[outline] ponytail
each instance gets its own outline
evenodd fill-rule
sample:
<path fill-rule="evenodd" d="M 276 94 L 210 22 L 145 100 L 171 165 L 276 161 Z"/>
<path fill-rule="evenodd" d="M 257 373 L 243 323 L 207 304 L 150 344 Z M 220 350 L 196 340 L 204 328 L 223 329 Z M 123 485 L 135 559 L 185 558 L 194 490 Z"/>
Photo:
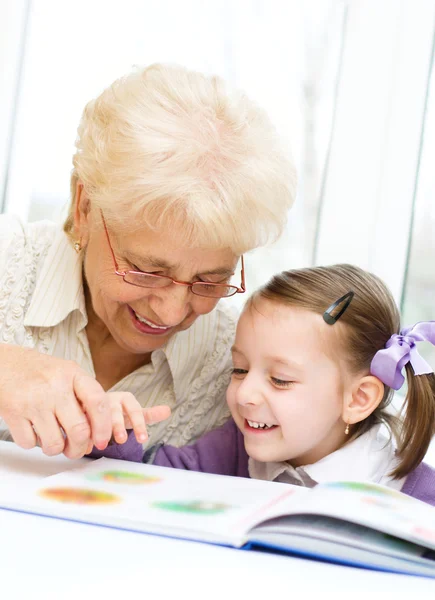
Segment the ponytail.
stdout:
<path fill-rule="evenodd" d="M 398 443 L 398 455 L 400 459 L 400 463 L 392 473 L 395 478 L 401 478 L 406 476 L 422 462 L 435 433 L 435 378 L 434 374 L 415 375 L 412 366 L 408 363 L 405 368 L 406 370 L 408 390 L 403 409 L 404 413 Z"/>
<path fill-rule="evenodd" d="M 386 344 L 384 348 L 378 351 L 371 362 L 370 372 L 377 377 L 390 388 L 396 390 L 400 389 L 404 382 L 403 367 L 406 371 L 408 389 L 401 415 L 402 421 L 398 438 L 398 455 L 401 461 L 392 474 L 395 478 L 404 477 L 417 467 L 422 461 L 427 451 L 435 432 L 435 377 L 433 369 L 418 352 L 416 342 L 427 341 L 435 345 L 435 321 L 420 322 L 413 326 L 402 329 L 399 334 L 393 334 Z"/>

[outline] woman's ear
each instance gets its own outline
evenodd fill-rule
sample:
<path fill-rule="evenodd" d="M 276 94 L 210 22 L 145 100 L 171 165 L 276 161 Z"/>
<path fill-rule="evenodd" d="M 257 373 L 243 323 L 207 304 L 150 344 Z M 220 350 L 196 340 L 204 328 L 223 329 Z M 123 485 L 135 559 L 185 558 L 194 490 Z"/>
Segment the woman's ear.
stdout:
<path fill-rule="evenodd" d="M 89 237 L 89 215 L 91 206 L 90 201 L 82 182 L 77 179 L 76 188 L 74 214 L 74 231 L 82 247 L 86 247 Z"/>
<path fill-rule="evenodd" d="M 348 403 L 343 407 L 343 421 L 351 425 L 362 421 L 372 414 L 382 401 L 384 394 L 384 384 L 375 376 L 369 375 L 361 378 L 356 381 L 351 391 L 351 396 Z"/>

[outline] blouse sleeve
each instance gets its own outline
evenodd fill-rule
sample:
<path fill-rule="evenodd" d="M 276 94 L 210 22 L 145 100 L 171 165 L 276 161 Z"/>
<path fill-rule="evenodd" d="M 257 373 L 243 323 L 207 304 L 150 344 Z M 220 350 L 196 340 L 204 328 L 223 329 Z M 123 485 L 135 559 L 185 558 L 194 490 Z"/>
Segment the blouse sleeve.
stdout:
<path fill-rule="evenodd" d="M 109 444 L 105 450 L 100 450 L 94 447 L 91 453 L 87 455 L 91 458 L 99 458 L 103 457 L 134 462 L 142 462 L 143 452 L 142 444 L 138 443 L 135 437 L 133 430 L 129 430 L 127 441 L 123 444 L 119 444 L 115 442 Z"/>
<path fill-rule="evenodd" d="M 248 457 L 244 448 L 243 436 L 231 418 L 225 425 L 202 436 L 196 443 L 178 448 L 170 445 L 163 445 L 157 449 L 152 464 L 180 469 L 225 475 L 248 477 Z"/>

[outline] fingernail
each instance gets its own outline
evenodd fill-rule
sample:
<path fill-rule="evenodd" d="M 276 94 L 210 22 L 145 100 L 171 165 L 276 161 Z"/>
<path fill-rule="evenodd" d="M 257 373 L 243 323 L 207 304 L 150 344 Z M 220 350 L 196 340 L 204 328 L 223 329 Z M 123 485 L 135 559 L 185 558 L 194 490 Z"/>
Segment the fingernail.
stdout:
<path fill-rule="evenodd" d="M 98 449 L 102 451 L 103 450 L 105 450 L 108 444 L 108 441 L 106 440 L 102 441 L 100 441 L 95 444 Z"/>
<path fill-rule="evenodd" d="M 146 441 L 148 436 L 145 434 L 139 434 L 138 439 L 139 442 L 144 442 Z"/>

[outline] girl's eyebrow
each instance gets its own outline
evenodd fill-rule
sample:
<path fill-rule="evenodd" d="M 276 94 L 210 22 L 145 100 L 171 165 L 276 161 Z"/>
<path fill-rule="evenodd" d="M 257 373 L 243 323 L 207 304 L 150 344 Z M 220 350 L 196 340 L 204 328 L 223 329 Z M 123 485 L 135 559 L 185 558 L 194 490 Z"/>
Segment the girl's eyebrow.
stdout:
<path fill-rule="evenodd" d="M 141 263 L 145 264 L 149 267 L 165 270 L 177 270 L 178 265 L 168 263 L 168 262 L 160 258 L 151 256 L 140 256 L 132 252 L 127 251 L 126 254 L 128 258 L 132 258 L 134 263 L 140 265 Z M 203 275 L 214 275 L 231 276 L 234 272 L 233 266 L 223 266 L 196 274 L 196 276 Z"/>
<path fill-rule="evenodd" d="M 267 358 L 269 361 L 283 365 L 299 371 L 303 371 L 303 365 L 294 361 L 277 356 L 268 356 Z"/>
<path fill-rule="evenodd" d="M 293 361 L 284 358 L 279 356 L 267 356 L 266 359 L 273 363 L 277 363 L 289 367 L 298 371 L 303 371 L 303 365 Z M 234 345 L 230 348 L 232 353 L 241 354 L 239 355 L 244 356 L 243 352 Z"/>

